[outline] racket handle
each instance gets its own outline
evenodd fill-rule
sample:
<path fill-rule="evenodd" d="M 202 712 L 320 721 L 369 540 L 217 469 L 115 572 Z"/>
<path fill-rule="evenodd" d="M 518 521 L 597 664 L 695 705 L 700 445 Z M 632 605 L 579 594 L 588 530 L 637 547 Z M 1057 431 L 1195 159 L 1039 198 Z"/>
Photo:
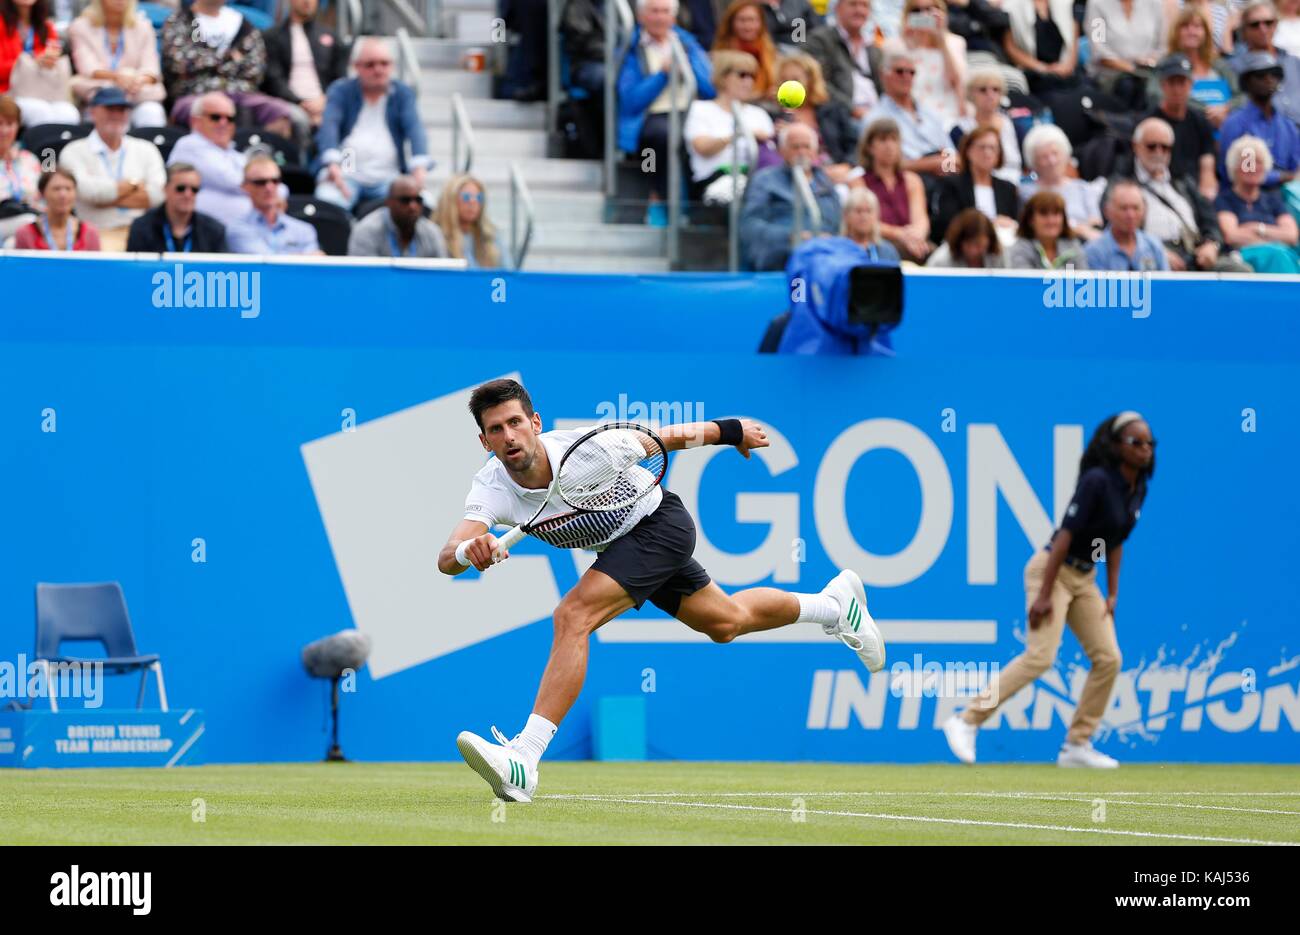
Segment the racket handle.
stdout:
<path fill-rule="evenodd" d="M 500 561 L 500 557 L 503 552 L 507 551 L 520 541 L 527 535 L 523 530 L 522 526 L 515 526 L 498 539 L 494 557 L 496 561 Z"/>
<path fill-rule="evenodd" d="M 521 527 L 517 526 L 510 530 L 497 540 L 497 546 L 495 552 L 495 560 L 500 562 L 500 555 L 526 536 Z M 455 557 L 458 563 L 463 567 L 469 567 L 471 563 L 466 556 L 467 547 L 473 539 L 468 539 L 461 542 L 456 548 Z"/>

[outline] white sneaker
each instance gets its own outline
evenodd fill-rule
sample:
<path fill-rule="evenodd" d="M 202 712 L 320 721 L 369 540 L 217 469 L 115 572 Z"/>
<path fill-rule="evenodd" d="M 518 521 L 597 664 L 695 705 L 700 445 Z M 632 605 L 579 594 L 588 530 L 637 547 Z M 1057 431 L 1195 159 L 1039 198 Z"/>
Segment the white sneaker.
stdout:
<path fill-rule="evenodd" d="M 496 796 L 505 801 L 530 803 L 538 785 L 538 769 L 519 753 L 494 725 L 492 731 L 497 743 L 492 743 L 471 732 L 464 731 L 459 734 L 456 741 L 458 749 L 468 765 L 478 773 L 491 787 Z"/>
<path fill-rule="evenodd" d="M 1096 750 L 1088 740 L 1081 744 L 1064 743 L 1057 757 L 1057 767 L 1076 768 L 1118 769 L 1119 764 L 1117 760 Z"/>
<path fill-rule="evenodd" d="M 942 729 L 951 751 L 958 760 L 965 764 L 974 764 L 976 757 L 975 746 L 978 727 L 967 722 L 958 714 L 953 714 L 942 724 Z"/>
<path fill-rule="evenodd" d="M 858 575 L 853 571 L 846 569 L 833 579 L 822 591 L 835 599 L 841 611 L 836 624 L 823 624 L 823 629 L 829 635 L 835 636 L 855 651 L 870 672 L 877 672 L 884 668 L 886 657 L 885 643 L 880 632 L 868 611 L 864 587 Z"/>

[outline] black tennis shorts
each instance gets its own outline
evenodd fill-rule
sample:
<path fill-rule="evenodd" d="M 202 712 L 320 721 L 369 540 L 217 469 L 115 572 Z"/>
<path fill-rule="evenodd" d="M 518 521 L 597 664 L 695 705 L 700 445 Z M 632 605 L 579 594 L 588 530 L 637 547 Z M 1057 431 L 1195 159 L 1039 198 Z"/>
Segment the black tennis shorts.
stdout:
<path fill-rule="evenodd" d="M 683 598 L 699 591 L 710 583 L 710 576 L 692 556 L 696 541 L 696 531 L 693 519 L 676 494 L 664 489 L 662 500 L 658 508 L 639 522 L 627 533 L 601 552 L 593 567 L 617 581 L 632 599 L 638 611 L 647 600 L 670 615 L 675 615 Z"/>

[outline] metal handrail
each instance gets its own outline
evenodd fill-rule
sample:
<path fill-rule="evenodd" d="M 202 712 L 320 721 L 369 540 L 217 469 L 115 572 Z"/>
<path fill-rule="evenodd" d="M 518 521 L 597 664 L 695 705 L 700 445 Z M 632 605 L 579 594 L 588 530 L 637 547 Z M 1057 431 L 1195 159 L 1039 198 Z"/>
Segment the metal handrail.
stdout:
<path fill-rule="evenodd" d="M 424 0 L 424 16 L 426 28 L 425 35 L 433 37 L 444 37 L 443 0 Z"/>
<path fill-rule="evenodd" d="M 680 246 L 682 167 L 680 155 L 682 147 L 682 112 L 677 102 L 682 90 L 686 87 L 688 100 L 694 97 L 695 85 L 694 74 L 684 49 L 674 33 L 670 34 L 671 64 L 669 71 L 669 97 L 668 170 L 668 257 L 671 270 L 678 265 L 680 258 Z M 656 165 L 655 172 L 662 171 L 662 167 Z"/>
<path fill-rule="evenodd" d="M 548 137 L 557 131 L 557 115 L 561 90 L 560 60 L 561 56 L 560 31 L 561 9 L 562 0 L 547 0 L 547 41 L 548 45 L 547 66 L 546 130 Z"/>
<path fill-rule="evenodd" d="M 399 80 L 411 87 L 418 98 L 420 81 L 420 68 L 417 54 L 410 34 L 405 27 L 398 27 L 395 33 L 397 52 L 397 67 Z"/>
<path fill-rule="evenodd" d="M 511 250 L 515 270 L 522 269 L 532 237 L 536 213 L 535 204 L 533 198 L 517 162 L 512 161 L 509 168 L 511 196 L 510 222 L 511 226 Z M 525 225 L 521 244 L 519 240 L 519 205 L 523 205 Z"/>
<path fill-rule="evenodd" d="M 614 198 L 616 194 L 616 168 L 617 134 L 616 98 L 617 72 L 627 51 L 619 37 L 621 32 L 630 39 L 635 20 L 627 0 L 608 0 L 605 19 L 605 92 L 604 99 L 605 133 L 604 161 L 605 175 L 605 193 L 607 198 Z"/>
<path fill-rule="evenodd" d="M 742 138 L 749 140 L 751 144 L 751 152 L 757 153 L 757 140 L 744 122 L 742 106 L 740 100 L 732 100 L 731 106 L 734 128 L 731 147 L 732 151 L 731 167 L 732 185 L 732 199 L 728 209 L 729 221 L 729 268 L 731 272 L 738 272 L 740 263 L 739 248 L 740 180 L 740 156 L 739 145 Z"/>
<path fill-rule="evenodd" d="M 813 231 L 820 231 L 822 226 L 822 214 L 804 170 L 807 166 L 806 161 L 802 161 L 791 168 L 795 196 L 794 203 L 794 223 L 792 227 L 791 238 L 792 246 L 797 246 L 800 240 L 800 234 L 804 228 L 802 221 L 803 211 L 807 211 Z"/>
<path fill-rule="evenodd" d="M 337 22 L 339 34 L 343 41 L 350 44 L 361 31 L 363 27 L 363 19 L 364 15 L 360 0 L 339 0 L 337 11 Z"/>
<path fill-rule="evenodd" d="M 405 28 L 421 36 L 426 36 L 430 34 L 428 25 L 423 17 L 405 0 L 382 0 L 388 7 L 405 25 L 398 30 Z"/>
<path fill-rule="evenodd" d="M 452 116 L 451 129 L 451 144 L 452 170 L 453 174 L 464 174 L 470 172 L 473 162 L 475 143 L 474 133 L 463 97 L 459 92 L 453 92 L 451 99 Z M 460 157 L 462 137 L 464 141 L 465 158 L 462 166 Z"/>

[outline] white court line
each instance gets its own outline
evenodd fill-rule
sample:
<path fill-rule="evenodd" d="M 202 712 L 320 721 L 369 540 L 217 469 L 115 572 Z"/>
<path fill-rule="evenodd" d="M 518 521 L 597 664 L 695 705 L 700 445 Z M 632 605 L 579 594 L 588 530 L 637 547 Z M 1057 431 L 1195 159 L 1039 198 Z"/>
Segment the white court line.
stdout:
<path fill-rule="evenodd" d="M 1234 838 L 1081 827 L 926 816 L 806 809 L 802 809 L 805 814 L 885 820 L 1031 830 L 1191 841 L 1197 842 L 1273 846 L 1300 846 L 1300 842 L 1274 841 L 1244 838 Z M 570 800 L 596 803 L 653 805 L 694 808 L 756 811 L 788 815 L 792 810 L 788 807 L 773 807 L 719 803 L 670 801 L 663 799 L 645 799 L 597 796 L 566 795 L 562 796 L 543 796 L 542 798 L 564 798 Z"/>
<path fill-rule="evenodd" d="M 712 797 L 750 797 L 777 798 L 792 797 L 909 796 L 938 798 L 949 797 L 998 798 L 1089 803 L 1116 794 L 1102 791 L 1057 794 L 1020 792 L 974 792 L 952 791 L 918 792 L 825 792 L 811 793 L 783 792 L 765 793 L 743 792 L 652 793 L 630 794 L 645 798 L 697 796 Z M 1120 800 L 1108 804 L 1163 808 L 1173 808 L 1300 816 L 1300 811 L 1252 808 L 1187 803 Z M 581 794 L 556 794 L 549 798 L 582 798 Z M 1164 793 L 1146 793 L 1159 796 Z"/>
<path fill-rule="evenodd" d="M 1054 793 L 1050 792 L 1020 791 L 980 792 L 976 791 L 936 791 L 912 790 L 870 791 L 866 790 L 801 792 L 784 790 L 769 792 L 716 792 L 694 791 L 621 793 L 642 798 L 657 797 L 707 796 L 714 797 L 766 797 L 791 795 L 802 797 L 825 796 L 913 796 L 918 795 L 941 796 L 987 796 L 1028 797 Z M 1164 795 L 1227 797 L 1275 796 L 1300 798 L 1300 792 L 1221 792 L 1199 791 L 1125 791 L 1095 790 L 1054 792 L 1062 796 L 1096 796 L 1102 794 L 1112 796 Z M 586 794 L 551 794 L 542 797 L 549 798 L 578 798 Z"/>

